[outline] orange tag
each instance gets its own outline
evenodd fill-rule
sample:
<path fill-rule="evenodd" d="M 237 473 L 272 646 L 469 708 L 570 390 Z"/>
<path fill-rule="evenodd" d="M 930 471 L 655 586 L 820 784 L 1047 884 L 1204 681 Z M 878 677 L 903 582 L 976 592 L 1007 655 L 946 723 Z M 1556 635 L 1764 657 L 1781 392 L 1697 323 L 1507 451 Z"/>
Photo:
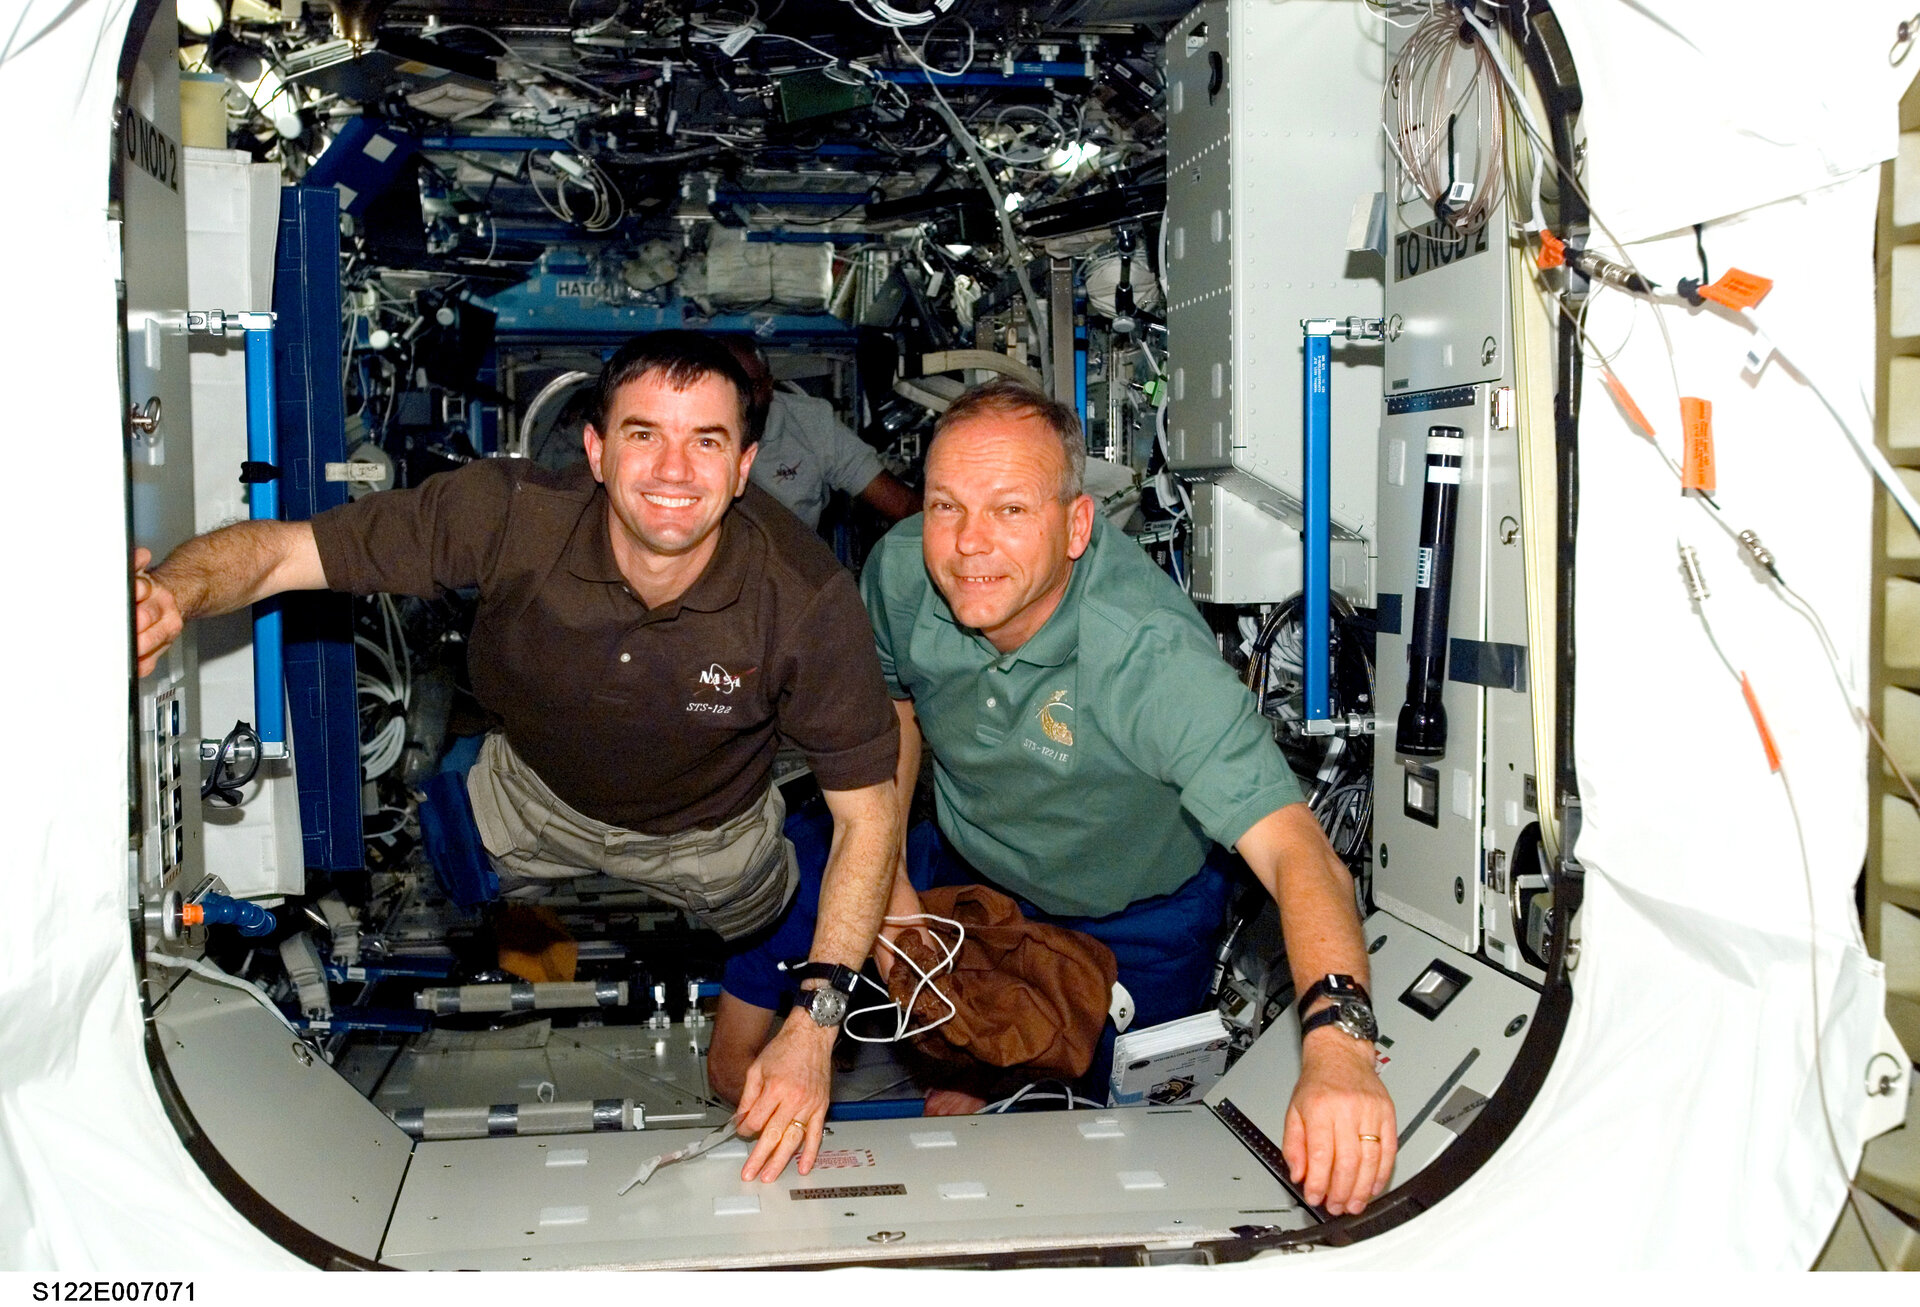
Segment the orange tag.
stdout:
<path fill-rule="evenodd" d="M 1639 428 L 1643 434 L 1651 438 L 1655 435 L 1653 427 L 1614 373 L 1609 368 L 1602 372 L 1603 382 L 1610 395 L 1630 422 Z"/>
<path fill-rule="evenodd" d="M 1741 676 L 1742 691 L 1759 734 L 1768 760 L 1770 771 L 1779 773 L 1781 765 L 1778 751 L 1763 713 L 1746 675 Z"/>
<path fill-rule="evenodd" d="M 1737 311 L 1755 306 L 1770 292 L 1774 283 L 1769 279 L 1732 267 L 1720 278 L 1699 290 L 1699 295 Z"/>
<path fill-rule="evenodd" d="M 1712 426 L 1712 404 L 1707 400 L 1683 396 L 1680 401 L 1684 443 L 1682 477 L 1683 490 L 1712 494 L 1716 488 Z"/>
<path fill-rule="evenodd" d="M 1537 266 L 1543 270 L 1564 266 L 1566 245 L 1549 230 L 1544 228 L 1539 233 L 1540 249 L 1537 259 Z"/>

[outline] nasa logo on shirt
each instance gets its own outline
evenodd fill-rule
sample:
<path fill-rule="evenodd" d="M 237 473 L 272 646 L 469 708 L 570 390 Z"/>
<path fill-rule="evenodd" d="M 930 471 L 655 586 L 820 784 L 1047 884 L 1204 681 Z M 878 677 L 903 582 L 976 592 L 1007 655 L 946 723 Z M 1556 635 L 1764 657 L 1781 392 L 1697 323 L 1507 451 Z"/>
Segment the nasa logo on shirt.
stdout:
<path fill-rule="evenodd" d="M 700 686 L 717 691 L 721 694 L 730 696 L 739 688 L 745 677 L 756 669 L 750 668 L 735 676 L 719 663 L 714 662 L 697 674 L 697 681 Z M 733 705 L 697 699 L 687 703 L 685 710 L 688 714 L 729 715 L 733 710 Z"/>
<path fill-rule="evenodd" d="M 775 478 L 783 482 L 789 482 L 796 479 L 801 468 L 801 463 L 795 462 L 787 465 L 776 465 L 774 469 Z"/>
<path fill-rule="evenodd" d="M 700 684 L 718 689 L 721 693 L 731 695 L 741 684 L 742 677 L 730 674 L 724 667 L 717 663 L 712 663 L 705 671 L 701 672 L 697 678 Z"/>

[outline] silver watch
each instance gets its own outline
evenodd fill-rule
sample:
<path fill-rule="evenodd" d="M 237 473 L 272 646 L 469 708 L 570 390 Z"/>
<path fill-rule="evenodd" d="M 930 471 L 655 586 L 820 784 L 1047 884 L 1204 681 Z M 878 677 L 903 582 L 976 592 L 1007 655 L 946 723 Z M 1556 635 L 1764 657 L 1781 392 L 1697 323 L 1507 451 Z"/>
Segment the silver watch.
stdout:
<path fill-rule="evenodd" d="M 806 1010 L 817 1026 L 830 1027 L 839 1025 L 846 1015 L 849 1003 L 849 995 L 830 984 L 802 992 L 796 1000 L 796 1005 Z"/>
<path fill-rule="evenodd" d="M 1376 1042 L 1379 1034 L 1376 1018 L 1369 1004 L 1359 998 L 1344 998 L 1316 1012 L 1301 1024 L 1302 1038 L 1324 1025 L 1335 1025 L 1344 1033 L 1357 1040 Z"/>

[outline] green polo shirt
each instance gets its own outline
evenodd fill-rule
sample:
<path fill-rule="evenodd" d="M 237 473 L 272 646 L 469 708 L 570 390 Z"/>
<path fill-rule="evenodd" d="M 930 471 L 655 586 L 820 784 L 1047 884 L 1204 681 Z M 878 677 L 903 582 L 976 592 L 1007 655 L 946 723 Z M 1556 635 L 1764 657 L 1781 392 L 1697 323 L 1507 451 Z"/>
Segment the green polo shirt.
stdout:
<path fill-rule="evenodd" d="M 1234 676 L 1188 597 L 1124 534 L 1101 518 L 1058 609 L 1024 646 L 1003 655 L 978 633 L 958 625 L 924 568 L 921 517 L 902 521 L 871 553 L 861 583 L 888 688 L 896 698 L 911 698 L 933 759 L 938 820 L 949 845 L 991 879 L 1056 915 L 1104 916 L 1182 886 L 1200 867 L 1210 838 L 1231 847 L 1263 816 L 1301 799 L 1301 790 L 1247 689 Z"/>

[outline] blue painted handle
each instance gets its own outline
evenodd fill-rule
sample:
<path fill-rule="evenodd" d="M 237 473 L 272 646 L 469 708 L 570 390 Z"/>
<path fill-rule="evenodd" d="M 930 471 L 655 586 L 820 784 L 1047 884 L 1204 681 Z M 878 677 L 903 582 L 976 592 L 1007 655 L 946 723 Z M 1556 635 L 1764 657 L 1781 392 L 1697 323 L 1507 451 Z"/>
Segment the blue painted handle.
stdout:
<path fill-rule="evenodd" d="M 204 923 L 213 924 L 234 924 L 244 937 L 261 937 L 272 933 L 277 924 L 274 914 L 260 905 L 213 892 L 208 892 L 195 901 L 202 910 Z"/>
<path fill-rule="evenodd" d="M 1304 452 L 1303 573 L 1305 716 L 1308 721 L 1325 721 L 1330 717 L 1330 448 L 1331 440 L 1330 367 L 1331 339 L 1326 335 L 1307 334 L 1304 339 Z"/>
<path fill-rule="evenodd" d="M 265 753 L 284 757 L 286 743 L 282 616 L 277 597 L 254 605 L 253 661 L 255 698 L 255 727 Z M 278 453 L 276 401 L 273 362 L 273 338 L 271 328 L 249 328 L 245 333 L 247 395 L 248 461 L 277 467 Z M 256 480 L 248 485 L 249 515 L 254 520 L 277 520 L 280 515 L 278 480 Z"/>

